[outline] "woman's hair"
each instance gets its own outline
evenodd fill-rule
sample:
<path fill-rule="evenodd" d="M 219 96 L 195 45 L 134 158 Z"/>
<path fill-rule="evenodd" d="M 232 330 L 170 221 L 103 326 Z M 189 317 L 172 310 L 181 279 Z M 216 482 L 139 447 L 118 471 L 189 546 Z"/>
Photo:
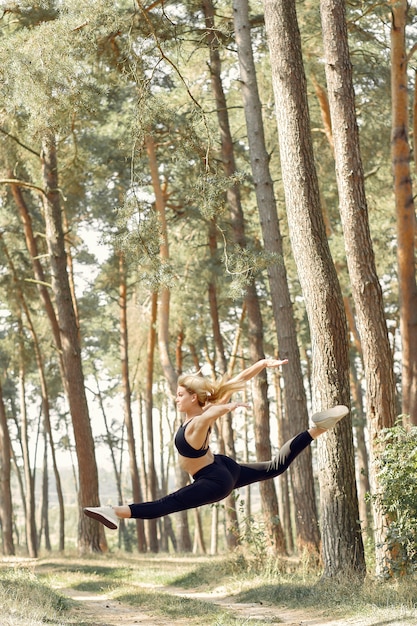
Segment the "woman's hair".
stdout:
<path fill-rule="evenodd" d="M 205 377 L 199 374 L 183 374 L 178 377 L 177 385 L 185 388 L 191 394 L 196 394 L 200 406 L 205 406 L 206 402 L 215 403 L 221 401 L 224 396 L 229 393 L 241 390 L 245 387 L 245 381 L 230 381 L 228 375 L 225 375 L 215 381 L 212 381 Z"/>

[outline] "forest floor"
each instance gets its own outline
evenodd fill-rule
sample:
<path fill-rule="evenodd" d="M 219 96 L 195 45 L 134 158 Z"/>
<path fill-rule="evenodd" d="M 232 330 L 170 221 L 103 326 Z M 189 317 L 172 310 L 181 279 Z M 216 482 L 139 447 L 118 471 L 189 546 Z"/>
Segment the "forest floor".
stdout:
<path fill-rule="evenodd" d="M 0 626 L 40 626 L 47 623 L 57 626 L 154 626 L 261 626 L 274 624 L 289 626 L 417 626 L 417 582 L 414 578 L 399 584 L 378 585 L 373 582 L 355 587 L 347 581 L 342 587 L 317 585 L 317 576 L 303 576 L 302 572 L 279 572 L 271 578 L 266 572 L 267 564 L 263 561 L 260 574 L 251 573 L 248 561 L 243 565 L 235 560 L 218 557 L 171 556 L 163 555 L 119 555 L 91 555 L 87 558 L 73 555 L 46 556 L 35 559 L 12 557 L 0 559 Z"/>
<path fill-rule="evenodd" d="M 289 626 L 417 626 L 416 617 L 405 616 L 392 618 L 379 616 L 355 617 L 332 619 L 319 614 L 311 615 L 311 610 L 295 609 L 273 606 L 267 606 L 262 603 L 248 603 L 234 602 L 232 597 L 221 591 L 217 591 L 204 593 L 199 590 L 190 590 L 186 592 L 182 589 L 163 585 L 159 587 L 163 593 L 202 600 L 213 603 L 226 609 L 234 617 L 235 623 L 247 626 L 263 624 L 271 625 L 278 624 Z M 170 617 L 155 616 L 150 612 L 135 608 L 102 594 L 93 595 L 87 592 L 80 592 L 73 589 L 60 589 L 60 593 L 77 602 L 74 610 L 80 623 L 85 623 L 97 626 L 164 626 L 184 626 L 190 622 L 188 617 L 177 619 Z M 149 585 L 155 591 L 159 590 L 157 585 Z M 222 626 L 222 622 L 218 621 L 218 626 Z"/>
<path fill-rule="evenodd" d="M 262 604 L 250 604 L 234 603 L 232 598 L 216 593 L 203 593 L 199 591 L 186 591 L 164 586 L 163 592 L 190 598 L 203 599 L 228 609 L 240 623 L 249 625 L 254 622 L 269 624 L 282 624 L 288 626 L 345 626 L 349 625 L 360 626 L 382 626 L 382 622 L 360 621 L 356 618 L 332 620 L 310 616 L 301 610 L 286 609 L 273 606 L 268 607 Z M 105 595 L 93 595 L 87 592 L 81 592 L 70 589 L 60 589 L 61 593 L 76 601 L 77 605 L 74 610 L 78 616 L 79 622 L 90 622 L 96 626 L 138 626 L 180 626 L 189 624 L 189 618 L 174 619 L 154 615 L 113 600 Z M 394 622 L 384 621 L 384 625 L 389 624 L 394 626 Z M 404 621 L 398 623 L 398 625 L 404 626 Z M 154 591 L 157 586 L 153 586 Z"/>

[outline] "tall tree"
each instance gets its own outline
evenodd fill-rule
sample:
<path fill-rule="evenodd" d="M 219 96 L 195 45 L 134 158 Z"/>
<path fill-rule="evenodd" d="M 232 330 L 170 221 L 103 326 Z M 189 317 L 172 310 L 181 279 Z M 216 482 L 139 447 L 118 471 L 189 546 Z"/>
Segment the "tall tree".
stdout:
<path fill-rule="evenodd" d="M 15 551 L 13 537 L 13 516 L 11 486 L 11 445 L 9 432 L 7 422 L 7 417 L 3 397 L 2 383 L 0 379 L 0 496 L 0 518 L 2 529 L 2 550 L 4 556 L 14 555 Z"/>
<path fill-rule="evenodd" d="M 20 419 L 19 423 L 20 427 L 20 442 L 22 451 L 25 488 L 26 517 L 25 521 L 26 529 L 26 540 L 29 556 L 32 558 L 36 558 L 38 554 L 37 549 L 37 538 L 35 518 L 35 492 L 34 475 L 31 466 L 29 448 L 29 418 L 27 409 L 26 394 L 26 364 L 23 326 L 20 311 L 18 312 L 18 335 L 19 357 L 19 379 Z"/>
<path fill-rule="evenodd" d="M 402 364 L 402 413 L 410 417 L 411 423 L 417 425 L 417 289 L 415 256 L 416 220 L 410 163 L 411 157 L 409 141 L 409 134 L 408 59 L 406 47 L 406 29 L 408 18 L 409 2 L 405 0 L 391 0 L 391 85 L 392 119 L 391 144 L 397 229 L 397 246 L 398 280 L 400 307 L 401 358 Z"/>
<path fill-rule="evenodd" d="M 156 291 L 151 294 L 151 300 L 149 326 L 147 343 L 146 366 L 145 399 L 145 417 L 147 448 L 147 500 L 153 500 L 157 498 L 158 486 L 155 464 L 154 436 L 153 427 L 153 410 L 154 406 L 153 397 L 154 363 L 156 340 L 157 309 L 158 307 L 158 295 Z M 157 552 L 159 548 L 157 536 L 157 520 L 148 520 L 149 549 L 153 552 Z"/>
<path fill-rule="evenodd" d="M 307 429 L 308 425 L 307 405 L 294 317 L 283 252 L 283 242 L 279 222 L 272 178 L 266 146 L 261 104 L 252 47 L 248 0 L 234 0 L 233 11 L 240 71 L 241 85 L 245 114 L 252 174 L 254 183 L 265 251 L 279 258 L 268 266 L 269 283 L 280 357 L 289 358 L 289 362 L 283 369 L 286 415 L 293 433 Z M 293 489 L 298 550 L 319 551 L 320 538 L 314 489 L 311 448 L 304 454 L 299 456 L 291 467 L 290 475 Z"/>
<path fill-rule="evenodd" d="M 161 237 L 160 250 L 160 260 L 163 267 L 169 265 L 169 246 L 166 213 L 166 200 L 163 188 L 160 182 L 155 140 L 151 133 L 146 133 L 145 142 L 149 163 L 153 191 L 155 196 L 155 207 L 159 221 Z M 171 395 L 175 398 L 177 383 L 177 374 L 170 358 L 169 341 L 170 297 L 170 289 L 166 285 L 162 285 L 159 296 L 159 306 L 158 341 L 161 364 Z M 179 541 L 183 550 L 191 551 L 191 539 L 189 531 L 187 511 L 182 511 L 177 514 L 179 521 Z M 178 487 L 185 485 L 188 480 L 187 474 L 177 467 L 176 476 Z M 154 476 L 153 483 L 154 493 L 156 493 L 156 481 Z M 149 405 L 146 411 L 149 419 Z M 155 469 L 152 457 L 153 473 Z"/>
<path fill-rule="evenodd" d="M 65 527 L 64 500 L 60 476 L 57 462 L 55 444 L 53 439 L 51 421 L 47 378 L 45 368 L 44 360 L 39 339 L 28 303 L 17 271 L 11 255 L 4 241 L 4 237 L 1 237 L 3 251 L 7 260 L 11 275 L 13 279 L 13 285 L 21 307 L 25 314 L 27 323 L 32 339 L 37 365 L 40 383 L 42 402 L 42 410 L 44 418 L 45 445 L 50 451 L 55 480 L 59 511 L 59 550 L 63 551 L 65 547 Z M 48 510 L 45 510 L 45 515 L 48 515 Z M 47 454 L 47 448 L 44 453 Z"/>
<path fill-rule="evenodd" d="M 119 254 L 119 297 L 120 319 L 120 351 L 122 375 L 124 418 L 126 428 L 129 458 L 129 465 L 133 502 L 141 502 L 143 499 L 141 488 L 137 461 L 134 430 L 132 414 L 131 393 L 131 388 L 129 374 L 128 347 L 129 349 L 127 317 L 127 281 L 124 255 L 121 251 Z M 140 553 L 146 551 L 146 543 L 143 520 L 137 519 L 136 522 L 137 546 Z"/>
<path fill-rule="evenodd" d="M 79 472 L 79 502 L 80 512 L 79 535 L 79 546 L 82 551 L 101 551 L 99 527 L 81 513 L 82 507 L 89 505 L 99 505 L 98 475 L 94 449 L 94 445 L 85 390 L 79 332 L 67 271 L 67 257 L 65 249 L 59 186 L 55 136 L 53 130 L 45 130 L 43 138 L 41 155 L 42 171 L 45 188 L 43 202 L 47 242 L 52 281 L 52 288 L 55 298 L 61 341 L 63 362 L 68 389 L 68 398 L 74 433 Z"/>
<path fill-rule="evenodd" d="M 301 48 L 301 41 L 294 0 L 264 0 L 266 26 L 269 46 L 280 148 L 281 164 L 291 242 L 307 310 L 313 347 L 313 400 L 315 408 L 320 409 L 339 403 L 349 404 L 349 372 L 347 327 L 341 291 L 330 252 L 321 210 L 318 182 L 314 163 L 306 85 Z M 363 577 L 365 570 L 364 552 L 358 517 L 358 505 L 355 480 L 353 439 L 350 419 L 345 419 L 333 430 L 318 441 L 322 545 L 325 577 L 336 577 L 348 573 Z"/>
<path fill-rule="evenodd" d="M 394 425 L 395 413 L 395 390 L 392 353 L 389 343 L 381 287 L 377 275 L 368 219 L 368 212 L 355 106 L 354 91 L 345 12 L 345 2 L 341 0 L 321 0 L 321 13 L 325 59 L 325 66 L 332 126 L 340 211 L 343 227 L 346 255 L 356 313 L 365 370 L 366 396 L 366 411 L 370 434 L 372 464 L 371 471 L 374 492 L 378 490 L 375 460 L 378 455 L 377 437 L 381 430 Z M 375 508 L 374 518 L 378 568 L 384 567 L 385 551 L 383 546 L 384 520 L 380 512 Z"/>
<path fill-rule="evenodd" d="M 230 126 L 226 99 L 221 78 L 221 60 L 219 52 L 219 42 L 216 30 L 214 6 L 212 0 L 203 0 L 202 5 L 204 13 L 210 59 L 210 72 L 212 89 L 216 104 L 216 110 L 220 130 L 221 146 L 221 156 L 224 174 L 232 180 L 236 173 L 236 167 L 233 140 Z M 269 417 L 269 408 L 267 394 L 267 380 L 265 371 L 254 379 L 253 386 L 255 422 L 255 436 L 257 456 L 260 460 L 270 459 L 271 455 Z M 263 339 L 263 323 L 259 300 L 255 285 L 252 281 L 247 287 L 245 297 L 245 302 L 247 310 L 249 351 L 252 363 L 264 358 Z M 260 484 L 260 490 L 263 510 L 268 531 L 272 546 L 277 552 L 285 550 L 283 530 L 278 521 L 278 503 L 275 488 L 273 481 L 265 481 Z M 232 231 L 235 244 L 244 251 L 247 247 L 244 219 L 239 188 L 236 183 L 229 186 L 226 193 L 230 214 Z"/>

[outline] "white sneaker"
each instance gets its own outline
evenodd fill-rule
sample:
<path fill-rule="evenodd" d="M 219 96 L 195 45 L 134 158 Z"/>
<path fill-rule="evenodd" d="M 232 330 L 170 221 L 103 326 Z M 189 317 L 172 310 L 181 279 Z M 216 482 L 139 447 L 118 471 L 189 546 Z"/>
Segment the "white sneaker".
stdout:
<path fill-rule="evenodd" d="M 114 530 L 118 528 L 119 520 L 111 506 L 105 506 L 101 507 L 87 507 L 83 509 L 85 515 L 100 522 L 110 529 Z"/>
<path fill-rule="evenodd" d="M 348 407 L 344 405 L 338 405 L 329 409 L 313 414 L 312 420 L 317 427 L 327 430 L 332 428 L 345 416 L 349 413 Z"/>

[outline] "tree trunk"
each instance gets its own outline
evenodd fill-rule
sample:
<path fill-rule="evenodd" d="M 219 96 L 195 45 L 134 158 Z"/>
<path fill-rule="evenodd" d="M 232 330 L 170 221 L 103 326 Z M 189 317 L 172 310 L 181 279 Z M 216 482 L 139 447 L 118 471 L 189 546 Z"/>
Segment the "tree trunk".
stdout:
<path fill-rule="evenodd" d="M 203 0 L 202 4 L 205 17 L 207 39 L 209 44 L 211 81 L 213 93 L 216 101 L 216 107 L 221 139 L 221 151 L 224 173 L 229 178 L 236 173 L 233 143 L 229 122 L 226 100 L 221 79 L 221 62 L 218 48 L 214 17 L 214 10 L 212 0 Z M 261 437 L 256 439 L 256 447 L 259 460 L 266 460 L 270 458 L 269 428 L 269 410 L 267 396 L 267 384 L 266 375 L 263 371 L 255 380 L 253 387 L 254 391 L 255 437 Z M 264 357 L 263 346 L 263 325 L 259 301 L 254 283 L 247 286 L 245 301 L 248 317 L 250 354 L 252 363 Z M 275 488 L 273 481 L 265 481 L 260 484 L 260 489 L 262 504 L 268 535 L 277 551 L 284 551 L 284 541 L 283 532 L 278 520 L 278 505 Z M 227 201 L 230 209 L 231 223 L 235 243 L 242 249 L 246 249 L 243 214 L 238 186 L 235 184 L 227 189 Z"/>
<path fill-rule="evenodd" d="M 120 319 L 120 346 L 124 413 L 124 419 L 126 428 L 129 456 L 129 463 L 133 502 L 143 502 L 136 456 L 135 438 L 132 415 L 131 400 L 131 393 L 129 375 L 128 348 L 127 309 L 127 292 L 124 259 L 123 254 L 119 253 L 119 297 Z M 146 542 L 144 532 L 144 524 L 142 519 L 136 519 L 137 548 L 140 553 L 146 551 Z"/>
<path fill-rule="evenodd" d="M 0 516 L 2 535 L 2 552 L 3 556 L 11 556 L 15 554 L 13 535 L 13 516 L 11 486 L 11 445 L 3 396 L 2 386 L 0 381 Z"/>
<path fill-rule="evenodd" d="M 409 128 L 407 71 L 408 61 L 405 43 L 405 30 L 409 3 L 405 0 L 391 0 L 392 25 L 391 30 L 391 79 L 392 123 L 391 144 L 397 228 L 397 255 L 400 310 L 400 324 L 402 372 L 402 413 L 410 418 L 412 424 L 417 425 L 417 293 L 415 251 L 416 221 L 410 162 L 411 157 L 408 135 Z"/>
<path fill-rule="evenodd" d="M 321 209 L 318 182 L 314 162 L 307 97 L 307 91 L 301 52 L 301 40 L 296 17 L 295 0 L 264 0 L 265 20 L 269 45 L 280 149 L 282 172 L 291 242 L 306 306 L 310 326 L 313 356 L 313 407 L 319 410 L 340 403 L 349 404 L 349 372 L 347 328 L 342 296 L 327 240 Z M 355 477 L 353 441 L 350 418 L 345 418 L 337 427 L 318 439 L 320 495 L 322 519 L 322 549 L 325 577 L 335 577 L 353 573 L 363 578 L 365 571 L 364 551 L 358 520 L 358 506 Z"/>
<path fill-rule="evenodd" d="M 23 463 L 23 469 L 25 481 L 25 495 L 26 507 L 25 526 L 27 547 L 30 558 L 37 558 L 37 538 L 35 518 L 35 505 L 34 480 L 30 464 L 28 422 L 25 393 L 25 377 L 26 373 L 25 358 L 23 340 L 23 330 L 22 321 L 19 315 L 18 325 L 19 327 L 18 335 L 19 349 L 19 385 L 20 407 L 20 441 L 22 449 Z"/>
<path fill-rule="evenodd" d="M 176 396 L 177 380 L 177 375 L 171 361 L 169 348 L 170 293 L 168 288 L 164 287 L 160 290 L 158 336 L 158 342 L 161 365 L 172 397 Z M 145 138 L 153 189 L 155 196 L 155 204 L 161 229 L 162 240 L 160 248 L 161 263 L 167 263 L 169 259 L 169 250 L 165 208 L 165 200 L 159 177 L 158 166 L 154 138 L 148 134 Z M 179 531 L 179 549 L 185 551 L 192 551 L 192 545 L 189 531 L 187 511 L 180 511 L 176 515 Z M 177 468 L 176 472 L 177 488 L 186 485 L 189 479 L 186 473 Z"/>
<path fill-rule="evenodd" d="M 4 246 L 4 250 L 13 278 L 14 286 L 22 308 L 25 314 L 33 342 L 40 382 L 42 401 L 42 410 L 44 418 L 44 429 L 47 434 L 46 445 L 49 443 L 56 486 L 59 510 L 59 550 L 63 551 L 65 547 L 65 522 L 64 501 L 61 482 L 57 464 L 50 417 L 50 410 L 48 390 L 43 359 L 36 331 L 32 319 L 31 313 L 26 301 L 25 295 L 21 287 L 14 264 L 6 246 L 3 241 Z"/>
<path fill-rule="evenodd" d="M 364 364 L 366 396 L 366 409 L 371 445 L 371 469 L 372 489 L 375 494 L 379 488 L 375 465 L 378 454 L 376 439 L 381 429 L 392 426 L 395 420 L 395 385 L 393 369 L 393 362 L 385 319 L 382 292 L 376 271 L 372 242 L 370 234 L 364 179 L 359 143 L 359 133 L 356 118 L 352 72 L 349 50 L 344 0 L 321 0 L 321 14 L 325 55 L 325 67 L 334 140 L 337 182 L 339 193 L 339 204 L 343 228 L 347 263 L 350 277 Z M 376 507 L 374 512 L 377 558 L 377 571 L 381 572 L 386 558 L 385 548 L 380 545 L 384 542 L 384 517 Z M 417 300 L 414 315 L 417 323 Z M 416 354 L 413 359 L 417 365 Z"/>
<path fill-rule="evenodd" d="M 147 500 L 155 500 L 157 497 L 157 481 L 155 465 L 154 443 L 153 422 L 152 416 L 153 408 L 153 381 L 154 359 L 156 340 L 157 302 L 157 294 L 153 293 L 151 299 L 151 312 L 148 335 L 147 352 L 146 380 L 145 401 L 147 452 Z M 148 535 L 148 544 L 151 552 L 158 552 L 157 520 L 146 520 Z"/>
<path fill-rule="evenodd" d="M 227 373 L 227 367 L 223 341 L 220 327 L 219 312 L 217 300 L 217 292 L 214 280 L 209 283 L 208 293 L 210 313 L 211 317 L 215 352 L 214 374 L 216 373 L 215 367 L 218 362 L 220 366 L 220 372 L 222 375 Z M 227 545 L 229 550 L 236 548 L 239 542 L 238 521 L 238 517 L 233 492 L 224 501 L 227 521 L 226 538 Z M 236 454 L 234 442 L 234 432 L 232 422 L 232 415 L 229 413 L 222 418 L 218 425 L 219 435 L 219 453 L 228 455 L 235 460 Z M 214 221 L 211 221 L 209 227 L 209 246 L 210 256 L 213 263 L 217 260 L 217 253 L 216 226 Z"/>
<path fill-rule="evenodd" d="M 290 495 L 290 480 L 292 471 L 296 472 L 299 470 L 292 465 L 289 471 L 281 475 L 278 479 L 278 498 L 281 524 L 282 524 L 285 536 L 287 549 L 291 555 L 294 551 L 295 547 L 294 542 L 293 521 L 295 511 L 292 511 Z M 282 396 L 280 382 L 280 372 L 274 370 L 274 378 L 275 396 L 276 400 L 278 447 L 280 447 L 291 437 L 292 433 L 289 433 L 289 423 L 283 419 L 282 403 Z M 311 551 L 305 543 L 301 545 L 298 539 L 299 552 L 304 547 L 307 551 L 307 553 Z M 317 546 L 312 553 L 316 555 L 316 561 L 318 558 L 319 545 Z M 317 527 L 315 532 L 319 533 L 318 526 L 318 518 L 315 523 Z M 295 526 L 298 528 L 297 521 Z"/>
<path fill-rule="evenodd" d="M 49 478 L 48 455 L 48 435 L 46 430 L 44 427 L 44 435 L 43 439 L 44 447 L 42 477 L 42 492 L 41 513 L 40 532 L 39 530 L 38 546 L 40 549 L 42 534 L 44 534 L 45 540 L 45 548 L 49 553 L 51 550 L 50 531 L 49 524 Z"/>
<path fill-rule="evenodd" d="M 109 423 L 104 405 L 102 392 L 100 386 L 96 364 L 93 359 L 92 364 L 92 368 L 97 390 L 95 393 L 95 397 L 98 402 L 103 418 L 105 430 L 105 439 L 108 446 L 115 480 L 118 497 L 118 504 L 122 505 L 124 502 L 121 478 L 121 474 L 116 457 L 115 450 L 117 448 L 117 444 L 115 445 L 114 439 L 109 426 Z M 129 534 L 126 530 L 125 520 L 121 520 L 119 524 L 119 546 L 120 548 L 123 541 L 126 551 L 132 551 Z M 118 442 L 118 446 L 123 450 L 123 434 Z M 120 456 L 120 465 L 122 462 L 122 453 Z"/>
<path fill-rule="evenodd" d="M 55 298 L 61 343 L 63 365 L 67 386 L 69 406 L 72 419 L 79 473 L 79 505 L 80 509 L 79 530 L 79 546 L 82 551 L 101 551 L 99 525 L 81 513 L 82 507 L 99 505 L 98 473 L 94 451 L 94 444 L 85 391 L 78 328 L 73 305 L 67 272 L 66 259 L 61 213 L 55 140 L 53 133 L 50 131 L 45 133 L 42 144 L 42 170 L 46 192 L 44 198 L 44 213 L 46 228 L 46 235 L 52 279 L 52 290 Z"/>
<path fill-rule="evenodd" d="M 283 258 L 283 244 L 280 229 L 274 192 L 273 182 L 269 167 L 269 156 L 266 148 L 262 115 L 262 107 L 258 90 L 255 65 L 253 57 L 248 4 L 248 0 L 234 0 L 234 20 L 239 61 L 242 93 L 244 105 L 252 173 L 255 189 L 265 251 L 277 255 L 280 259 L 267 267 L 271 294 L 272 307 L 277 335 L 280 358 L 289 358 L 289 362 L 283 369 L 285 392 L 286 417 L 291 425 L 291 436 L 308 428 L 307 406 L 294 318 L 285 265 Z M 298 551 L 318 552 L 320 544 L 320 537 L 313 478 L 311 449 L 309 448 L 297 458 L 291 469 L 291 477 L 293 489 L 297 535 Z"/>
<path fill-rule="evenodd" d="M 363 534 L 371 536 L 370 528 L 371 514 L 370 504 L 367 500 L 367 495 L 371 492 L 371 488 L 369 478 L 369 462 L 367 445 L 365 437 L 365 431 L 366 421 L 363 407 L 362 388 L 357 376 L 356 368 L 352 357 L 351 362 L 351 394 L 356 411 L 354 422 L 355 426 L 356 451 L 357 459 L 356 463 L 358 491 L 359 517 Z"/>
<path fill-rule="evenodd" d="M 154 138 L 150 135 L 146 135 L 145 140 L 148 157 L 153 189 L 155 197 L 155 205 L 160 225 L 162 241 L 160 245 L 160 250 L 161 264 L 168 263 L 169 259 L 169 253 L 168 236 L 165 211 L 166 205 L 164 194 L 160 183 L 155 143 Z M 161 364 L 172 395 L 175 398 L 177 382 L 177 375 L 172 365 L 169 350 L 169 324 L 170 302 L 170 293 L 168 288 L 162 287 L 160 293 L 160 298 L 158 339 Z"/>

